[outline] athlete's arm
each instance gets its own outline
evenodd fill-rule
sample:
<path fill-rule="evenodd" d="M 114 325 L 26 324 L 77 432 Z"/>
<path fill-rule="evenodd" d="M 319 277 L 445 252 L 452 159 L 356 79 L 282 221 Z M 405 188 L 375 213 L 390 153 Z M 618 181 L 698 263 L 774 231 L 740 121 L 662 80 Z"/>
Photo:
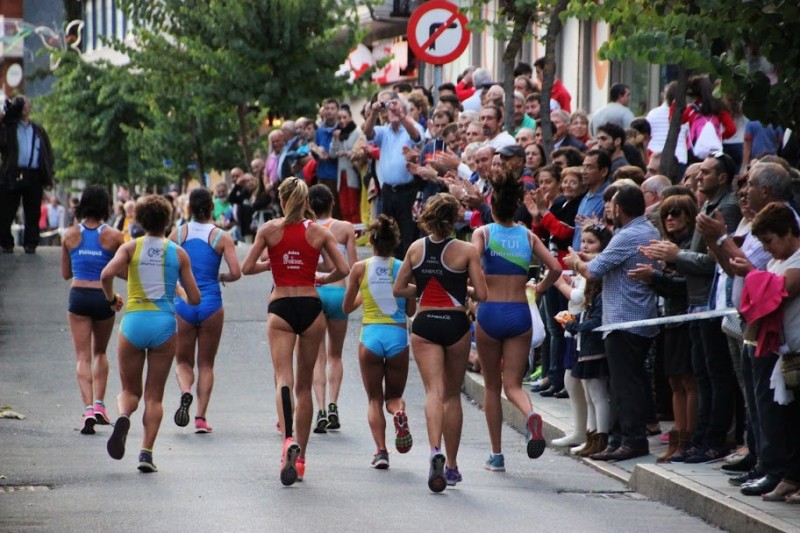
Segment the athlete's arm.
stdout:
<path fill-rule="evenodd" d="M 410 246 L 399 270 L 393 288 L 393 295 L 396 297 L 401 297 L 409 299 L 416 299 L 416 287 L 411 284 L 413 277 L 413 273 L 411 265 L 418 253 L 419 246 L 417 241 Z"/>
<path fill-rule="evenodd" d="M 470 297 L 473 301 L 481 302 L 486 300 L 488 296 L 488 290 L 485 279 L 478 250 L 472 245 L 468 251 L 468 270 L 469 280 L 471 284 Z"/>
<path fill-rule="evenodd" d="M 325 275 L 317 276 L 318 283 L 323 284 L 329 284 L 343 279 L 349 274 L 350 269 L 345 258 L 339 250 L 337 241 L 331 232 L 320 228 L 325 231 L 322 248 L 327 252 L 329 258 L 333 263 L 333 270 Z"/>
<path fill-rule="evenodd" d="M 240 279 L 242 273 L 239 264 L 235 246 L 233 239 L 229 233 L 224 232 L 220 238 L 221 244 L 223 248 L 222 251 L 223 257 L 228 268 L 228 272 L 219 274 L 219 280 L 223 282 L 233 282 Z M 217 231 L 222 231 L 221 229 Z"/>
<path fill-rule="evenodd" d="M 61 252 L 61 273 L 64 280 L 72 279 L 73 275 L 71 264 L 71 260 L 70 251 L 67 247 L 67 243 L 71 238 L 73 233 L 71 227 L 65 234 L 63 240 Z"/>
<path fill-rule="evenodd" d="M 260 261 L 261 253 L 267 248 L 266 232 L 273 226 L 268 222 L 258 229 L 255 237 L 254 242 L 241 266 L 241 272 L 245 275 L 254 275 L 269 270 L 270 265 L 268 261 Z"/>
<path fill-rule="evenodd" d="M 535 234 L 529 231 L 529 236 L 533 245 L 531 248 L 534 256 L 539 258 L 543 266 L 547 268 L 548 272 L 545 278 L 539 283 L 535 287 L 537 298 L 541 295 L 558 280 L 562 273 L 562 269 L 558 261 L 549 251 Z"/>
<path fill-rule="evenodd" d="M 194 306 L 199 304 L 201 299 L 199 289 L 191 269 L 191 264 L 189 256 L 182 248 L 178 248 L 178 254 L 180 273 L 180 278 L 181 284 L 186 294 L 186 300 L 188 304 Z"/>
<path fill-rule="evenodd" d="M 356 262 L 351 269 L 346 290 L 343 301 L 342 309 L 345 314 L 350 314 L 361 305 L 361 300 L 359 297 L 359 289 L 364 273 L 364 261 Z"/>

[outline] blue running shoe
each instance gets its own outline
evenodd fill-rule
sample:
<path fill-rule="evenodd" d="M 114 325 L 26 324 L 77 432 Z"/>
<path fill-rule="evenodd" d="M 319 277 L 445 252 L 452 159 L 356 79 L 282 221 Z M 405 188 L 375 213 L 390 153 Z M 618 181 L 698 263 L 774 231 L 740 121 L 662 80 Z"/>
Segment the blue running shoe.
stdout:
<path fill-rule="evenodd" d="M 505 472 L 504 460 L 504 456 L 501 452 L 501 454 L 491 454 L 487 460 L 484 464 L 484 468 L 490 471 L 497 472 Z"/>

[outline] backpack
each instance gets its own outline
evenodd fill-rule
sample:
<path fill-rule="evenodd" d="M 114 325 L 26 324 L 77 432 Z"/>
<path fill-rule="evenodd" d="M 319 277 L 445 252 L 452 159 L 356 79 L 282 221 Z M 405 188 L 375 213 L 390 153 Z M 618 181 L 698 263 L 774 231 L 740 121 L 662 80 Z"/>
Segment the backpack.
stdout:
<path fill-rule="evenodd" d="M 696 117 L 690 127 L 691 148 L 695 157 L 699 159 L 704 159 L 710 154 L 722 150 L 722 144 L 719 131 L 719 119 L 715 116 L 708 116 L 701 114 L 698 107 Z"/>

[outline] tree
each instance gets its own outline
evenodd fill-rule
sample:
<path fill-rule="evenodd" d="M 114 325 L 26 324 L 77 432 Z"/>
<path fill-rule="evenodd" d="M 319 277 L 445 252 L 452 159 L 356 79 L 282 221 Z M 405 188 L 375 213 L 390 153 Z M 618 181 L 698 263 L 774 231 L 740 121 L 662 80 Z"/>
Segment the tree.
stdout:
<path fill-rule="evenodd" d="M 145 0 L 123 0 L 120 5 L 132 19 L 140 23 L 135 33 L 136 46 L 116 45 L 131 57 L 131 64 L 143 78 L 152 100 L 163 98 L 171 90 L 185 96 L 169 100 L 170 110 L 159 102 L 154 102 L 160 115 L 179 114 L 186 118 L 195 158 L 210 141 L 209 135 L 219 135 L 218 128 L 212 126 L 208 111 L 212 109 L 236 120 L 242 161 L 248 162 L 252 156 L 253 129 L 256 125 L 249 111 L 255 109 L 270 111 L 277 116 L 315 115 L 323 97 L 342 95 L 347 81 L 334 75 L 357 41 L 358 29 L 354 1 L 318 0 L 164 0 L 160 2 Z"/>

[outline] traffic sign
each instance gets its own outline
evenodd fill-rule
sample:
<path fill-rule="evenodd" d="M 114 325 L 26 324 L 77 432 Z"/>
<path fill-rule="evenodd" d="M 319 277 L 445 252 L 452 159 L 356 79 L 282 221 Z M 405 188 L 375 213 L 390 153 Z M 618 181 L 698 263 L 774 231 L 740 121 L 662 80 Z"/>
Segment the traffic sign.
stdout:
<path fill-rule="evenodd" d="M 466 27 L 467 19 L 462 13 L 458 12 L 458 6 L 446 0 L 431 0 L 419 6 L 412 14 L 408 22 L 407 36 L 409 45 L 418 58 L 430 64 L 441 65 L 451 62 L 460 56 L 466 48 L 469 42 L 470 34 Z"/>

